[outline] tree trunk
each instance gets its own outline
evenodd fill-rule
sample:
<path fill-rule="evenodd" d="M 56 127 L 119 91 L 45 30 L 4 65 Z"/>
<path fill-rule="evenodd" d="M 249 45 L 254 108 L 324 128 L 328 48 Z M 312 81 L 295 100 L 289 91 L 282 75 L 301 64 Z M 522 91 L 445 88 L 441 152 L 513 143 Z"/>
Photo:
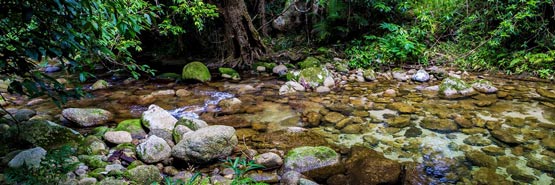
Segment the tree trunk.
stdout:
<path fill-rule="evenodd" d="M 265 0 L 258 0 L 260 1 L 258 9 L 259 9 L 260 19 L 261 30 L 262 34 L 264 37 L 268 37 L 268 28 L 266 19 Z"/>
<path fill-rule="evenodd" d="M 253 62 L 266 54 L 267 50 L 253 24 L 245 3 L 243 0 L 224 0 L 218 4 L 224 19 L 224 24 L 226 43 L 226 53 L 227 57 L 224 62 L 232 67 L 249 67 Z"/>

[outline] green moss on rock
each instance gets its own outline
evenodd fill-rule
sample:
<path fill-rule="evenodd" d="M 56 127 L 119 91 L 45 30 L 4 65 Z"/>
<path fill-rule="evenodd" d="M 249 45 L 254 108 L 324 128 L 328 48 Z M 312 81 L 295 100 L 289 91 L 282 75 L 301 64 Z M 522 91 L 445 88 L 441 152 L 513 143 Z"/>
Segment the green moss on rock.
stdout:
<path fill-rule="evenodd" d="M 136 183 L 141 184 L 147 184 L 158 183 L 162 181 L 162 177 L 157 167 L 153 165 L 141 165 L 143 166 L 138 166 L 125 172 L 124 175 L 126 177 L 130 180 Z"/>
<path fill-rule="evenodd" d="M 224 78 L 226 77 L 231 78 L 235 80 L 241 79 L 240 78 L 240 77 L 239 73 L 235 70 L 231 68 L 220 67 L 219 69 L 218 69 L 220 73 L 221 73 Z"/>
<path fill-rule="evenodd" d="M 312 67 L 305 69 L 301 70 L 300 74 L 299 75 L 299 81 L 303 81 L 313 87 L 319 86 L 319 85 L 323 84 L 323 83 L 325 79 L 329 74 L 329 73 L 325 68 L 319 67 Z"/>
<path fill-rule="evenodd" d="M 108 163 L 102 160 L 102 156 L 100 155 L 82 155 L 78 156 L 78 158 L 80 161 L 84 163 L 92 169 L 103 168 L 108 165 Z"/>
<path fill-rule="evenodd" d="M 320 66 L 320 61 L 317 59 L 313 57 L 307 57 L 306 59 L 301 62 L 298 63 L 299 68 L 301 69 L 305 69 L 311 67 L 316 67 Z"/>
<path fill-rule="evenodd" d="M 176 73 L 163 73 L 157 76 L 158 79 L 163 79 L 176 80 L 181 79 L 181 75 L 180 75 Z"/>
<path fill-rule="evenodd" d="M 186 65 L 185 65 L 182 71 L 182 78 L 185 79 L 190 79 L 197 80 L 202 82 L 206 82 L 211 80 L 211 75 L 208 69 L 203 63 L 199 62 L 192 62 Z"/>
<path fill-rule="evenodd" d="M 142 127 L 141 120 L 139 119 L 129 119 L 121 122 L 120 122 L 114 130 L 117 131 L 125 131 L 129 132 L 132 136 L 142 136 L 146 135 L 146 133 Z"/>
<path fill-rule="evenodd" d="M 32 120 L 24 123 L 21 127 L 21 135 L 22 139 L 37 146 L 42 147 L 46 149 L 55 148 L 67 144 L 75 146 L 79 143 L 84 139 L 82 135 L 76 131 L 67 127 L 60 125 L 50 121 L 40 120 Z"/>
<path fill-rule="evenodd" d="M 452 77 L 448 77 L 443 80 L 440 86 L 440 90 L 441 92 L 447 89 L 453 89 L 459 91 L 470 88 L 471 86 L 466 83 L 462 80 L 458 78 Z"/>

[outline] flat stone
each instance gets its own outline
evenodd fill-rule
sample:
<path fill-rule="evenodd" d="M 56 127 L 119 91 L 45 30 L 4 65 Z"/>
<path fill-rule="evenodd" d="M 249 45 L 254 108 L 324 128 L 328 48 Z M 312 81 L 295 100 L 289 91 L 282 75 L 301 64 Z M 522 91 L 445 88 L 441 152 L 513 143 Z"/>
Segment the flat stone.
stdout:
<path fill-rule="evenodd" d="M 109 131 L 104 134 L 104 139 L 109 142 L 112 143 L 116 144 L 129 143 L 132 141 L 132 137 L 130 133 L 125 131 Z"/>

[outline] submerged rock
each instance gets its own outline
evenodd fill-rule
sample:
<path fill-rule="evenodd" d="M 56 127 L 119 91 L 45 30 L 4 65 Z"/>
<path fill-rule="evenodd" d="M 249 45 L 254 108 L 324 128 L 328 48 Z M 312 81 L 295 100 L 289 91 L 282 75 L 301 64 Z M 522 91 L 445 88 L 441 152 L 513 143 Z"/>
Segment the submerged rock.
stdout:
<path fill-rule="evenodd" d="M 422 69 L 418 70 L 412 77 L 413 82 L 414 81 L 421 82 L 426 82 L 430 80 L 430 75 L 425 71 L 427 70 Z"/>
<path fill-rule="evenodd" d="M 486 154 L 483 153 L 483 152 L 476 150 L 472 150 L 474 151 L 465 152 L 466 159 L 470 161 L 473 164 L 477 166 L 483 167 L 494 168 L 497 166 L 497 162 L 495 158 Z"/>
<path fill-rule="evenodd" d="M 208 69 L 203 63 L 199 62 L 191 62 L 184 66 L 183 70 L 182 71 L 182 78 L 185 79 L 190 79 L 197 80 L 202 82 L 206 82 L 211 80 L 211 75 Z"/>
<path fill-rule="evenodd" d="M 93 108 L 67 108 L 62 111 L 62 114 L 64 118 L 68 120 L 77 124 L 82 127 L 88 127 L 93 126 L 102 125 L 112 120 L 114 118 L 113 117 L 112 113 L 108 111 L 103 109 Z"/>
<path fill-rule="evenodd" d="M 428 117 L 421 121 L 420 126 L 427 129 L 439 132 L 444 133 L 454 132 L 458 130 L 458 127 L 456 123 L 454 123 L 454 121 L 447 119 L 442 119 L 430 118 Z"/>
<path fill-rule="evenodd" d="M 516 139 L 510 132 L 503 130 L 495 130 L 490 132 L 490 134 L 495 138 L 505 143 L 510 144 L 520 144 L 521 142 Z"/>
<path fill-rule="evenodd" d="M 315 147 L 310 147 L 306 146 L 304 147 L 300 147 L 293 149 L 287 153 L 284 162 L 282 169 L 283 172 L 292 171 L 296 171 L 312 178 L 319 179 L 326 179 L 330 176 L 338 173 L 340 163 L 339 156 L 334 150 L 328 147 L 321 146 Z"/>
<path fill-rule="evenodd" d="M 193 163 L 205 163 L 218 158 L 222 158 L 230 155 L 234 148 L 237 144 L 238 140 L 233 127 L 218 125 L 214 126 L 210 126 L 202 128 L 189 134 L 184 135 L 182 140 L 172 149 L 172 156 L 185 161 Z"/>
<path fill-rule="evenodd" d="M 480 168 L 479 170 L 472 172 L 472 184 L 489 185 L 511 185 L 514 183 L 510 181 L 505 179 L 506 178 L 501 175 L 497 174 L 495 170 L 490 168 Z"/>
<path fill-rule="evenodd" d="M 20 167 L 24 165 L 27 167 L 36 168 L 40 166 L 42 160 L 46 155 L 47 151 L 44 149 L 40 147 L 37 147 L 29 149 L 19 152 L 13 159 L 12 158 L 8 164 L 9 167 L 16 168 Z"/>
<path fill-rule="evenodd" d="M 396 161 L 385 158 L 384 156 L 377 152 L 368 148 L 362 147 L 352 147 L 350 155 L 346 162 L 347 170 L 348 177 L 350 184 L 398 184 L 402 169 L 401 168 L 401 164 Z"/>
<path fill-rule="evenodd" d="M 539 94 L 544 97 L 548 98 L 555 99 L 555 92 L 554 92 L 551 90 L 541 88 L 537 88 L 536 91 Z"/>
<path fill-rule="evenodd" d="M 147 163 L 155 163 L 161 161 L 170 157 L 171 155 L 171 149 L 170 147 L 165 140 L 155 135 L 152 135 L 144 142 L 138 145 L 136 151 L 137 149 L 137 154 L 139 158 L 143 161 Z"/>

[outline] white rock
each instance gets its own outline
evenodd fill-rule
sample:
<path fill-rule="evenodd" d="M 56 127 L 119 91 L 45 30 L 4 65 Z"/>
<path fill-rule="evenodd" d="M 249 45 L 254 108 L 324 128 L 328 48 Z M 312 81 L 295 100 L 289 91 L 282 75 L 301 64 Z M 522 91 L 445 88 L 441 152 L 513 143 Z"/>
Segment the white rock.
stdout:
<path fill-rule="evenodd" d="M 109 131 L 104 134 L 104 139 L 109 142 L 112 143 L 117 144 L 128 143 L 132 142 L 132 137 L 130 133 L 126 131 Z"/>
<path fill-rule="evenodd" d="M 286 66 L 282 64 L 275 66 L 272 71 L 273 71 L 273 73 L 280 75 L 284 75 L 286 74 L 288 70 Z"/>
<path fill-rule="evenodd" d="M 142 143 L 137 146 L 137 154 L 142 161 L 148 163 L 155 163 L 161 161 L 170 157 L 171 155 L 171 149 L 170 147 L 165 140 L 155 135 L 151 135 L 146 141 Z"/>
<path fill-rule="evenodd" d="M 323 84 L 325 87 L 330 87 L 330 88 L 334 86 L 335 86 L 335 82 L 333 78 L 334 77 L 329 76 L 325 78 Z"/>
<path fill-rule="evenodd" d="M 321 93 L 326 93 L 331 91 L 330 88 L 324 86 L 320 86 L 316 88 L 316 92 Z"/>
<path fill-rule="evenodd" d="M 165 130 L 170 132 L 174 129 L 175 125 L 178 120 L 171 115 L 170 113 L 158 106 L 153 104 L 154 105 L 150 105 L 147 111 L 143 112 L 142 116 L 142 120 L 141 120 L 144 126 L 150 129 L 150 130 L 157 129 Z"/>
<path fill-rule="evenodd" d="M 266 67 L 262 66 L 257 66 L 256 70 L 259 72 L 265 72 L 266 71 Z"/>

